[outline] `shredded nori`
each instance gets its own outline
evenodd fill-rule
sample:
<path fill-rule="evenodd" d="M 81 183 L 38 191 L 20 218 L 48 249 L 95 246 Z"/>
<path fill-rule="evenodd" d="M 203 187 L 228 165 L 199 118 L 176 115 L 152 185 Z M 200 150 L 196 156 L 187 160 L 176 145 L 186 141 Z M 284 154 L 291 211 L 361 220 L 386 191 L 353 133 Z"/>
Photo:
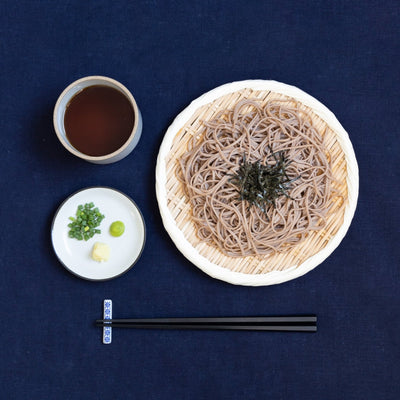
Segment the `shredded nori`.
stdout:
<path fill-rule="evenodd" d="M 245 155 L 236 173 L 232 175 L 230 182 L 234 184 L 237 188 L 240 200 L 249 202 L 249 206 L 254 205 L 265 213 L 271 206 L 275 208 L 277 199 L 282 195 L 293 200 L 287 192 L 292 188 L 291 184 L 295 181 L 300 178 L 300 176 L 290 179 L 287 174 L 286 169 L 292 162 L 285 157 L 283 151 L 273 152 L 269 145 L 270 154 L 268 158 L 272 157 L 275 162 L 263 164 L 260 161 L 252 162 L 247 161 Z"/>

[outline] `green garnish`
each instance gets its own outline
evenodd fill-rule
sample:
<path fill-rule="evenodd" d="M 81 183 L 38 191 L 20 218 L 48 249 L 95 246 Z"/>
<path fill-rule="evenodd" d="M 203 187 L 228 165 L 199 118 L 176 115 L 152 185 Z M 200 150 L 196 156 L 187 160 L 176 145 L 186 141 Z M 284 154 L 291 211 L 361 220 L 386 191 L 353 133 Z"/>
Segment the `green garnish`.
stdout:
<path fill-rule="evenodd" d="M 238 187 L 239 199 L 257 207 L 266 213 L 270 206 L 275 207 L 276 199 L 283 195 L 291 199 L 288 192 L 291 188 L 291 183 L 300 178 L 300 176 L 290 179 L 286 172 L 286 168 L 293 162 L 287 160 L 282 151 L 274 153 L 269 145 L 271 153 L 269 157 L 273 157 L 275 163 L 262 165 L 259 161 L 253 163 L 246 161 L 245 155 L 237 171 L 229 181 Z"/>
<path fill-rule="evenodd" d="M 121 221 L 116 221 L 112 223 L 110 227 L 110 234 L 115 237 L 119 237 L 120 236 L 124 233 L 125 229 L 125 226 L 123 222 Z"/>
<path fill-rule="evenodd" d="M 98 208 L 94 206 L 93 201 L 84 205 L 79 205 L 76 213 L 75 217 L 68 217 L 72 222 L 68 224 L 69 229 L 68 235 L 70 238 L 74 238 L 78 240 L 83 240 L 87 241 L 95 235 L 101 233 L 101 229 L 96 229 L 100 224 L 105 217 L 99 210 Z"/>

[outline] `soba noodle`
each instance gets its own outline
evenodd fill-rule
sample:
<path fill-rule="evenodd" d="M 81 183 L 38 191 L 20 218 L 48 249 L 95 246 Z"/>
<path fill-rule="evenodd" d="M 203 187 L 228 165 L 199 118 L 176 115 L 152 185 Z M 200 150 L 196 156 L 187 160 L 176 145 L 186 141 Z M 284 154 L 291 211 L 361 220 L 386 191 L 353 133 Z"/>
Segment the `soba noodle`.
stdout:
<path fill-rule="evenodd" d="M 323 229 L 327 216 L 332 205 L 332 180 L 329 156 L 324 145 L 323 137 L 314 127 L 310 116 L 294 103 L 271 101 L 262 106 L 258 100 L 245 99 L 237 103 L 232 109 L 221 112 L 211 121 L 205 121 L 202 130 L 191 140 L 187 151 L 180 159 L 180 179 L 183 183 L 192 208 L 192 216 L 199 238 L 216 246 L 225 254 L 232 257 L 257 256 L 289 250 L 304 240 L 310 231 Z M 283 152 L 288 160 L 292 161 L 286 170 L 289 179 L 299 177 L 292 185 L 289 192 L 290 198 L 282 196 L 277 199 L 275 207 L 271 206 L 264 212 L 259 208 L 239 199 L 237 187 L 232 183 L 230 178 L 238 169 L 244 157 L 249 162 L 271 163 L 271 148 L 274 153 Z"/>

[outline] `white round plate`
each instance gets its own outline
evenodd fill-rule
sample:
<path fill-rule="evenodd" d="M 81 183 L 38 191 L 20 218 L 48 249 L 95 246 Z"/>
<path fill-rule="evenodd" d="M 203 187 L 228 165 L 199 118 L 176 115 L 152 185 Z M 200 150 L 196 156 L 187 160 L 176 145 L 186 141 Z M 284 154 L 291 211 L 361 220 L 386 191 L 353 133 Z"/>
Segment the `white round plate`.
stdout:
<path fill-rule="evenodd" d="M 137 262 L 144 248 L 146 232 L 143 216 L 134 201 L 120 191 L 106 187 L 88 187 L 80 190 L 70 196 L 61 204 L 54 217 L 51 230 L 52 245 L 58 258 L 67 270 L 81 278 L 96 281 L 112 279 L 121 275 L 129 270 Z M 96 206 L 105 217 L 100 226 L 101 233 L 95 235 L 87 241 L 75 239 L 68 237 L 70 218 L 75 216 L 78 206 L 91 202 Z M 111 248 L 109 261 L 104 262 L 94 261 L 91 257 L 92 248 L 95 242 L 107 243 Z M 125 232 L 119 237 L 113 237 L 109 232 L 110 224 L 117 220 L 123 221 L 125 225 Z"/>
<path fill-rule="evenodd" d="M 177 116 L 166 132 L 158 154 L 156 170 L 156 194 L 164 226 L 170 236 L 177 247 L 187 259 L 210 276 L 233 284 L 253 286 L 271 285 L 285 282 L 300 277 L 314 268 L 322 262 L 333 252 L 343 239 L 350 225 L 356 209 L 358 194 L 358 165 L 351 142 L 347 133 L 331 111 L 325 106 L 313 97 L 296 87 L 274 81 L 264 80 L 245 80 L 226 84 L 218 87 L 204 94 L 195 100 Z M 343 223 L 336 234 L 323 249 L 300 265 L 296 265 L 282 270 L 276 270 L 261 274 L 247 274 L 230 270 L 212 262 L 202 255 L 198 251 L 187 239 L 177 225 L 167 203 L 167 191 L 166 186 L 167 178 L 166 161 L 174 139 L 177 134 L 199 108 L 212 102 L 220 97 L 244 89 L 270 91 L 278 93 L 294 98 L 309 107 L 337 133 L 337 139 L 345 155 L 347 166 L 348 203 L 345 210 Z"/>

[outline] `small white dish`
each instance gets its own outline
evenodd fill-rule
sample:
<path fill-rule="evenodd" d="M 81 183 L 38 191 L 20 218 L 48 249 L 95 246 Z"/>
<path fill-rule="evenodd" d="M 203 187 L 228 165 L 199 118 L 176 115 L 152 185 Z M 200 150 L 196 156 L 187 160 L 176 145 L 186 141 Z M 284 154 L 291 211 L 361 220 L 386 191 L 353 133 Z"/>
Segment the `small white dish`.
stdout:
<path fill-rule="evenodd" d="M 55 214 L 51 229 L 52 244 L 57 257 L 66 269 L 80 278 L 96 281 L 108 280 L 119 276 L 131 269 L 140 257 L 145 244 L 146 229 L 143 217 L 135 202 L 120 191 L 107 187 L 88 187 L 75 192 L 62 203 Z M 101 233 L 95 235 L 87 241 L 68 237 L 70 217 L 75 217 L 78 206 L 90 202 L 94 204 L 105 217 L 99 227 Z M 91 257 L 92 248 L 95 242 L 107 243 L 111 249 L 109 261 L 101 262 L 94 261 Z M 125 224 L 125 232 L 119 237 L 113 237 L 109 232 L 110 223 L 119 220 Z"/>

